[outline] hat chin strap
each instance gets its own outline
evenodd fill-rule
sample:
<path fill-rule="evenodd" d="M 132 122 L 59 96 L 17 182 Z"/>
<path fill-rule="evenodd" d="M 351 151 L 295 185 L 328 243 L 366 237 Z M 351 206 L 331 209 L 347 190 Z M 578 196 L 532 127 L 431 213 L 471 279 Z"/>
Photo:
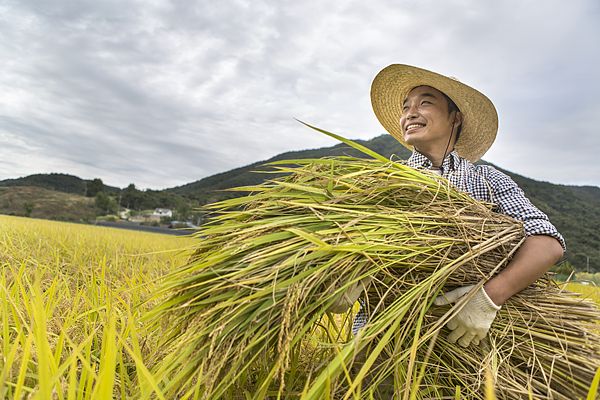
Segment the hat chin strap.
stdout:
<path fill-rule="evenodd" d="M 456 116 L 453 122 L 451 133 L 445 150 L 444 153 L 443 157 L 442 157 L 440 166 L 435 166 L 432 162 L 432 167 L 434 168 L 438 168 L 441 172 L 442 176 L 444 172 L 443 167 L 443 163 L 444 161 L 450 145 L 452 138 L 455 125 L 455 122 Z"/>

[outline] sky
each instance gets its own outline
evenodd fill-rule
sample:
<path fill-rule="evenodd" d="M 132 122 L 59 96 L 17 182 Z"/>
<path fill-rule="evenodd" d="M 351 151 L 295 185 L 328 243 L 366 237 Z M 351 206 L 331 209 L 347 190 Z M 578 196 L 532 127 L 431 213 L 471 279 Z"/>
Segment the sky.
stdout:
<path fill-rule="evenodd" d="M 125 187 L 133 182 L 138 189 L 161 189 L 178 186 L 287 152 L 336 145 L 337 141 L 300 124 L 297 119 L 348 138 L 367 140 L 386 133 L 372 112 L 369 95 L 371 82 L 378 72 L 390 64 L 408 64 L 454 77 L 488 95 L 499 113 L 499 129 L 495 143 L 482 159 L 529 178 L 560 184 L 600 186 L 600 2 L 596 0 L 497 0 L 359 0 L 217 0 L 62 0 L 0 1 L 0 180 L 40 173 L 66 173 L 86 179 L 100 178 L 107 185 Z"/>

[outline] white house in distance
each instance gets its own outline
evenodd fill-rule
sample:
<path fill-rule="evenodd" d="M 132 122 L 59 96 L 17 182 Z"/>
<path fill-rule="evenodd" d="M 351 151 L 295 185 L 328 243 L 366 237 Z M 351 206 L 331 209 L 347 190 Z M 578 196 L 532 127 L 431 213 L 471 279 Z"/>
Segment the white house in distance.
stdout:
<path fill-rule="evenodd" d="M 153 213 L 154 216 L 163 217 L 172 217 L 172 210 L 170 209 L 160 208 L 156 208 Z"/>

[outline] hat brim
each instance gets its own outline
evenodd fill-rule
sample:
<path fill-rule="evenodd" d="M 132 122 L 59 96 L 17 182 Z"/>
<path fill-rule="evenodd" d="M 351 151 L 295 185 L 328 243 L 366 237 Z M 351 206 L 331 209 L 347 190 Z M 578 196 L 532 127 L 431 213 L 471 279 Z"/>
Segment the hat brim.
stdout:
<path fill-rule="evenodd" d="M 399 64 L 394 64 L 385 68 L 375 77 L 371 89 L 371 101 L 376 116 L 386 130 L 406 147 L 412 150 L 413 146 L 408 145 L 403 138 L 400 122 L 402 114 L 403 103 L 412 89 L 419 86 L 430 86 L 444 93 L 457 105 L 463 116 L 462 126 L 460 136 L 454 147 L 460 156 L 474 162 L 480 159 L 492 145 L 495 139 L 498 127 L 498 117 L 495 107 L 487 97 L 478 91 L 454 79 L 426 70 L 411 66 Z"/>

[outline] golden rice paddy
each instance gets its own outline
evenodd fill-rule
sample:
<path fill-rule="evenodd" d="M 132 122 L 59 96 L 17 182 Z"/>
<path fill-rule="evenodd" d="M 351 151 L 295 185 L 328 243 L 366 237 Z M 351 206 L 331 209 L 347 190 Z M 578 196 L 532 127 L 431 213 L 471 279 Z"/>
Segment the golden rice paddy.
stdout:
<path fill-rule="evenodd" d="M 148 301 L 166 274 L 184 266 L 188 260 L 188 251 L 198 239 L 7 216 L 0 216 L 0 383 L 0 399 L 85 399 L 166 398 L 163 389 L 168 383 L 160 373 L 161 362 L 166 358 L 159 347 L 161 327 L 149 323 L 145 316 L 156 305 L 156 301 Z M 582 293 L 600 303 L 600 292 L 596 287 L 579 283 L 569 283 L 565 290 Z"/>

